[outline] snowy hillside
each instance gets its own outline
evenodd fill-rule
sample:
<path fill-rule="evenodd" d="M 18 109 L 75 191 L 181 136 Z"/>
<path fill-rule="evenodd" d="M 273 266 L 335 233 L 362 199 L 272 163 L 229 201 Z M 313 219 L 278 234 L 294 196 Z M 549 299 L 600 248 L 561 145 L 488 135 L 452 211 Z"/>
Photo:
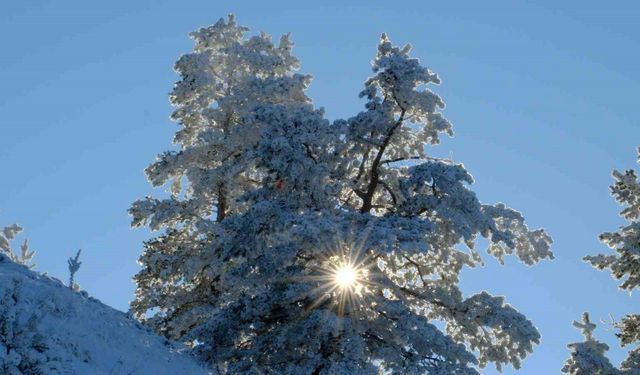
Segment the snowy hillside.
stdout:
<path fill-rule="evenodd" d="M 0 374 L 75 374 L 110 375 L 123 374 L 148 375 L 167 374 L 208 374 L 186 354 L 182 353 L 179 346 L 157 336 L 123 313 L 107 306 L 83 293 L 74 292 L 57 280 L 39 274 L 11 261 L 0 253 Z"/>

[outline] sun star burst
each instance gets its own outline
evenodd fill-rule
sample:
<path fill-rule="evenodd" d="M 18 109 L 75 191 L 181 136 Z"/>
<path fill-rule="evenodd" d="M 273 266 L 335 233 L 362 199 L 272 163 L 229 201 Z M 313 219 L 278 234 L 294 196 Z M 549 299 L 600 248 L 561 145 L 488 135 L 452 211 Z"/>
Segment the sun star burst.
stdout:
<path fill-rule="evenodd" d="M 304 293 L 313 298 L 312 303 L 305 307 L 309 311 L 319 307 L 327 307 L 334 310 L 340 316 L 347 314 L 357 314 L 367 304 L 373 290 L 377 288 L 375 273 L 376 264 L 373 257 L 369 253 L 362 250 L 362 245 L 355 241 L 327 241 L 326 252 L 318 257 L 311 274 L 304 277 L 305 281 L 315 284 L 313 288 Z"/>
<path fill-rule="evenodd" d="M 357 290 L 360 286 L 359 278 L 361 271 L 353 266 L 349 264 L 344 264 L 336 268 L 334 275 L 334 282 L 339 289 L 343 291 L 348 290 L 353 291 Z"/>

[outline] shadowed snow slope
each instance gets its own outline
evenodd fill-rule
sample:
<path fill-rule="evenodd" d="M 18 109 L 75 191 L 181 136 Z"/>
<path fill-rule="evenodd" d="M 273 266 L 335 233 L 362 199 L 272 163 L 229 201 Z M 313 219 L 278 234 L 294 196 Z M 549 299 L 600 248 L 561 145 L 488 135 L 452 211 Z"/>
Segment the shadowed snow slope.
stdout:
<path fill-rule="evenodd" d="M 0 253 L 0 374 L 90 374 L 95 375 L 110 374 L 152 375 L 167 374 L 208 374 L 192 358 L 182 352 L 183 348 L 156 335 L 125 314 L 107 306 L 83 293 L 74 292 L 57 280 L 37 273 L 11 261 Z"/>

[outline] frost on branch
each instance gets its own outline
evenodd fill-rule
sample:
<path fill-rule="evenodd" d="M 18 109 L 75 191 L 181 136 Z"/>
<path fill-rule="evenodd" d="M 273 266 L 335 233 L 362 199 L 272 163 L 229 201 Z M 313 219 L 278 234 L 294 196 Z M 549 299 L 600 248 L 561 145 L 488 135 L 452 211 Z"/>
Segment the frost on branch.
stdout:
<path fill-rule="evenodd" d="M 637 347 L 629 352 L 629 354 L 626 359 L 622 363 L 620 368 L 621 374 L 626 375 L 640 375 L 640 347 Z"/>
<path fill-rule="evenodd" d="M 627 345 L 636 342 L 640 342 L 640 315 L 627 315 L 622 318 L 620 322 L 616 323 L 616 327 L 619 329 L 619 333 L 617 335 L 622 345 Z"/>
<path fill-rule="evenodd" d="M 598 269 L 608 269 L 614 278 L 624 281 L 618 286 L 622 289 L 632 291 L 640 286 L 640 183 L 634 170 L 628 170 L 623 173 L 617 171 L 613 171 L 614 183 L 610 188 L 612 195 L 624 208 L 619 214 L 630 222 L 615 232 L 608 232 L 600 235 L 600 240 L 614 250 L 616 254 L 610 255 L 600 254 L 593 256 L 587 256 L 583 258 Z M 640 316 L 632 314 L 625 317 L 616 325 L 619 330 L 618 336 L 624 346 L 625 345 L 639 341 L 640 337 Z"/>
<path fill-rule="evenodd" d="M 616 254 L 610 255 L 599 254 L 595 256 L 587 256 L 583 258 L 598 269 L 608 269 L 614 278 L 623 281 L 619 288 L 631 291 L 640 285 L 640 183 L 634 170 L 628 170 L 622 173 L 614 169 L 613 175 L 615 182 L 610 188 L 611 193 L 618 202 L 625 208 L 619 214 L 629 221 L 628 225 L 620 227 L 617 232 L 607 232 L 600 235 L 600 240 L 616 252 Z"/>
<path fill-rule="evenodd" d="M 480 354 L 478 358 L 481 367 L 491 362 L 495 364 L 500 371 L 503 364 L 511 364 L 516 368 L 520 368 L 522 359 L 533 351 L 533 344 L 540 344 L 540 335 L 530 321 L 515 309 L 504 302 L 504 298 L 491 296 L 487 292 L 482 292 L 463 301 L 457 306 L 442 314 L 450 314 L 450 322 L 447 327 L 447 331 L 451 336 L 459 341 L 468 342 L 472 350 L 477 350 Z"/>
<path fill-rule="evenodd" d="M 630 169 L 622 173 L 616 170 L 613 171 L 614 183 L 610 187 L 611 193 L 619 204 L 623 206 L 620 215 L 627 220 L 628 224 L 620 227 L 618 231 L 602 233 L 599 237 L 602 242 L 615 251 L 615 254 L 600 254 L 593 256 L 587 256 L 583 259 L 600 270 L 608 269 L 614 278 L 622 281 L 618 288 L 631 292 L 640 286 L 640 183 L 637 177 L 636 171 Z M 623 346 L 640 341 L 640 314 L 628 314 L 614 325 L 618 330 L 617 336 Z M 639 347 L 630 351 L 628 358 L 622 364 L 621 371 L 625 374 L 640 374 L 640 362 Z"/>
<path fill-rule="evenodd" d="M 613 366 L 605 355 L 605 352 L 609 350 L 609 346 L 596 340 L 593 335 L 596 325 L 590 321 L 588 313 L 584 312 L 581 323 L 574 321 L 573 325 L 577 328 L 581 330 L 585 338 L 584 342 L 568 344 L 568 348 L 572 350 L 571 358 L 566 361 L 564 366 L 561 371 L 571 375 L 617 375 L 621 373 Z"/>
<path fill-rule="evenodd" d="M 501 204 L 482 204 L 471 189 L 473 179 L 463 165 L 428 156 L 427 147 L 439 143 L 441 134 L 453 135 L 452 124 L 443 117 L 444 101 L 430 88 L 441 82 L 437 75 L 409 55 L 410 47 L 396 47 L 383 35 L 373 66 L 373 76 L 366 80 L 361 96 L 366 100 L 365 110 L 348 119 L 329 122 L 304 94 L 310 77 L 296 74 L 297 65 L 287 36 L 276 47 L 265 34 L 246 39 L 246 30 L 230 18 L 193 34 L 197 46 L 175 64 L 182 77 L 170 98 L 176 107 L 173 117 L 182 126 L 175 139 L 181 150 L 163 153 L 146 171 L 152 185 L 172 184 L 169 199 L 145 198 L 132 205 L 133 225 L 164 231 L 145 243 L 133 309 L 137 317 L 163 335 L 188 342 L 198 356 L 219 373 L 345 374 L 396 373 L 447 374 L 476 374 L 486 365 L 519 367 L 541 337 L 531 322 L 502 298 L 485 292 L 466 297 L 458 287 L 462 268 L 479 266 L 484 261 L 474 245 L 480 235 L 491 243 L 489 253 L 499 259 L 512 254 L 529 266 L 552 257 L 550 237 L 543 230 L 529 230 L 520 213 Z M 345 286 L 336 273 L 346 267 L 353 277 Z"/>
<path fill-rule="evenodd" d="M 79 286 L 74 282 L 74 278 L 82 263 L 79 259 L 79 258 L 81 251 L 79 249 L 75 257 L 71 257 L 68 259 L 69 281 L 69 288 L 73 289 L 74 290 L 78 290 Z"/>
<path fill-rule="evenodd" d="M 178 223 L 192 224 L 199 219 L 213 215 L 219 222 L 227 215 L 242 211 L 243 207 L 236 202 L 237 197 L 257 183 L 258 177 L 240 161 L 248 147 L 260 137 L 260 130 L 244 122 L 245 117 L 261 104 L 310 103 L 304 92 L 310 81 L 310 76 L 295 73 L 299 66 L 298 60 L 291 53 L 292 44 L 287 34 L 276 45 L 267 34 L 245 38 L 248 28 L 237 25 L 232 14 L 227 21 L 220 19 L 215 25 L 201 29 L 191 34 L 195 44 L 193 52 L 181 56 L 174 68 L 182 78 L 176 83 L 170 98 L 175 110 L 171 118 L 182 126 L 173 139 L 181 150 L 166 152 L 158 156 L 158 160 L 146 169 L 147 178 L 155 187 L 171 182 L 172 197 L 165 200 L 149 198 L 135 202 L 130 211 L 135 226 L 148 225 L 155 230 L 165 227 L 171 227 Z M 188 186 L 181 186 L 184 179 Z"/>
<path fill-rule="evenodd" d="M 18 255 L 11 247 L 10 241 L 15 239 L 16 235 L 22 231 L 22 227 L 18 226 L 17 223 L 4 228 L 0 233 L 0 254 L 3 254 L 9 257 L 12 261 L 32 268 L 35 266 L 32 262 L 33 256 L 35 255 L 35 251 L 31 250 L 26 239 L 24 241 L 20 247 L 20 252 Z"/>
<path fill-rule="evenodd" d="M 493 219 L 493 225 L 496 230 L 492 230 L 494 234 L 490 236 L 491 242 L 488 252 L 497 258 L 504 265 L 503 259 L 504 255 L 509 255 L 515 253 L 518 258 L 527 265 L 533 265 L 545 258 L 554 259 L 553 255 L 550 250 L 551 238 L 541 229 L 530 231 L 524 222 L 524 219 L 520 213 L 501 204 L 497 204 L 494 206 L 483 206 L 484 213 Z"/>

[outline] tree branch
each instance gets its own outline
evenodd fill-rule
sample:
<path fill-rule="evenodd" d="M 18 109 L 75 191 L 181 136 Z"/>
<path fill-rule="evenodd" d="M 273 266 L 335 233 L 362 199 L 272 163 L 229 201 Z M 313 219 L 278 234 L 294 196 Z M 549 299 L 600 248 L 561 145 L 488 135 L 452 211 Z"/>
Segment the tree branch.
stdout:
<path fill-rule="evenodd" d="M 402 257 L 415 267 L 418 273 L 423 284 L 423 286 L 426 285 L 426 282 L 421 268 L 420 265 L 409 257 L 405 255 Z"/>
<path fill-rule="evenodd" d="M 226 212 L 227 208 L 226 203 L 226 197 L 224 189 L 223 184 L 221 183 L 218 188 L 218 196 L 217 207 L 216 220 L 217 222 L 221 222 L 226 216 Z"/>
<path fill-rule="evenodd" d="M 425 158 L 418 156 L 412 156 L 410 157 L 402 157 L 393 159 L 389 159 L 381 161 L 380 165 L 391 163 L 400 162 L 398 161 L 415 160 L 420 160 Z"/>
<path fill-rule="evenodd" d="M 397 199 L 395 194 L 389 186 L 384 181 L 380 180 L 378 181 L 385 189 L 390 194 L 394 207 L 397 203 Z"/>
<path fill-rule="evenodd" d="M 361 213 L 368 213 L 372 207 L 372 200 L 379 181 L 379 171 L 378 169 L 380 165 L 381 159 L 386 149 L 390 143 L 392 137 L 396 129 L 402 125 L 406 111 L 405 109 L 401 107 L 401 113 L 398 119 L 393 126 L 389 129 L 383 142 L 379 149 L 371 167 L 371 178 L 367 190 L 363 199 L 363 204 L 361 208 Z"/>
<path fill-rule="evenodd" d="M 313 154 L 311 150 L 309 145 L 305 143 L 303 143 L 303 145 L 305 148 L 307 154 L 317 165 L 317 161 L 318 162 L 316 158 Z"/>

